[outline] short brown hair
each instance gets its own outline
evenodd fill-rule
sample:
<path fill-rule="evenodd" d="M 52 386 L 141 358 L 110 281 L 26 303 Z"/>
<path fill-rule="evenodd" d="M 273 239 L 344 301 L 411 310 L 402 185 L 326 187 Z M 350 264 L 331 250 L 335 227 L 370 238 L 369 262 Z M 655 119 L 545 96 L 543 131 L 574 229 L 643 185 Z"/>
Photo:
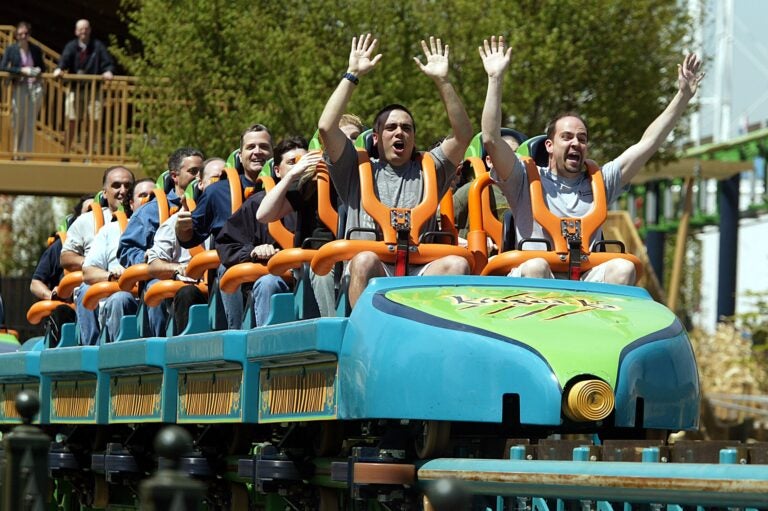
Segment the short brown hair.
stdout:
<path fill-rule="evenodd" d="M 545 131 L 547 139 L 552 140 L 554 136 L 556 127 L 556 123 L 561 119 L 567 117 L 574 117 L 580 120 L 584 125 L 587 131 L 587 138 L 589 138 L 589 130 L 587 124 L 585 120 L 580 114 L 570 111 L 566 112 L 562 112 L 553 117 L 548 123 Z"/>
<path fill-rule="evenodd" d="M 240 148 L 242 148 L 244 142 L 244 138 L 248 133 L 257 132 L 266 132 L 270 138 L 270 143 L 272 138 L 271 134 L 267 128 L 263 124 L 255 123 L 250 126 L 242 132 L 240 139 Z"/>

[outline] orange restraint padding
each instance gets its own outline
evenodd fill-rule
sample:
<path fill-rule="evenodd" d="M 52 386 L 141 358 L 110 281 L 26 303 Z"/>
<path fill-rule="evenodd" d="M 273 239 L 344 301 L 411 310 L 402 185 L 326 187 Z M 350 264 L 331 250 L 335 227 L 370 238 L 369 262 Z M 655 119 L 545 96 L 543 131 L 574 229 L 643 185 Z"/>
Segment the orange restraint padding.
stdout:
<path fill-rule="evenodd" d="M 481 159 L 476 157 L 471 157 L 467 159 L 471 164 L 476 177 L 471 184 L 468 196 L 469 218 L 469 230 L 467 236 L 468 246 L 474 257 L 476 270 L 481 270 L 487 262 L 488 252 L 486 236 L 490 236 L 498 248 L 503 246 L 502 236 L 503 232 L 503 225 L 491 207 L 491 188 L 493 181 Z"/>
<path fill-rule="evenodd" d="M 98 201 L 94 201 L 94 202 L 90 207 L 93 214 L 94 222 L 94 234 L 97 233 L 104 226 L 105 222 L 104 213 L 103 209 L 99 206 Z"/>
<path fill-rule="evenodd" d="M 336 233 L 338 226 L 338 212 L 334 209 L 332 199 L 332 190 L 333 185 L 328 170 L 327 165 L 325 161 L 319 161 L 316 172 L 317 180 L 318 216 L 323 223 L 331 232 Z"/>
<path fill-rule="evenodd" d="M 267 264 L 268 271 L 275 275 L 281 275 L 293 269 L 301 267 L 303 263 L 310 263 L 318 251 L 315 249 L 289 248 L 280 251 L 271 257 Z"/>
<path fill-rule="evenodd" d="M 145 292 L 144 297 L 145 304 L 150 307 L 155 307 L 162 303 L 163 300 L 174 297 L 179 289 L 191 283 L 178 280 L 163 280 L 155 283 Z M 207 298 L 208 294 L 208 288 L 206 282 L 200 282 L 192 285 L 195 285 Z"/>
<path fill-rule="evenodd" d="M 82 270 L 66 273 L 59 283 L 56 290 L 57 297 L 67 299 L 71 297 L 74 291 L 83 281 Z"/>
<path fill-rule="evenodd" d="M 98 306 L 99 301 L 104 298 L 106 298 L 121 290 L 117 281 L 103 281 L 90 285 L 83 298 L 83 306 L 89 310 L 95 310 Z M 134 287 L 131 291 L 134 297 L 138 297 L 138 288 Z"/>
<path fill-rule="evenodd" d="M 229 268 L 222 276 L 219 282 L 219 286 L 221 290 L 227 293 L 234 293 L 242 284 L 256 281 L 263 276 L 270 273 L 268 266 L 261 263 L 245 262 L 247 263 L 240 263 Z M 287 272 L 282 274 L 283 279 L 290 284 L 293 280 L 291 274 Z"/>
<path fill-rule="evenodd" d="M 367 152 L 363 149 L 358 149 L 358 158 L 361 187 L 361 205 L 380 227 L 383 233 L 384 241 L 338 239 L 319 247 L 310 265 L 317 275 L 326 275 L 337 262 L 351 259 L 355 255 L 363 251 L 373 251 L 384 263 L 396 263 L 397 232 L 392 224 L 392 217 L 402 213 L 410 213 L 410 250 L 408 254 L 409 264 L 424 264 L 449 255 L 456 255 L 465 258 L 471 268 L 474 263 L 473 257 L 467 249 L 453 245 L 433 244 L 418 244 L 419 234 L 422 226 L 435 214 L 438 203 L 436 174 L 434 162 L 428 153 L 418 156 L 422 167 L 424 196 L 419 204 L 411 210 L 405 210 L 401 208 L 390 208 L 381 203 L 377 197 L 371 164 Z"/>
<path fill-rule="evenodd" d="M 230 186 L 231 206 L 231 212 L 233 213 L 239 209 L 242 204 L 242 197 L 243 193 L 242 186 L 239 175 L 236 169 L 228 167 L 224 169 Z"/>
<path fill-rule="evenodd" d="M 268 232 L 282 248 L 289 248 L 294 246 L 294 233 L 287 229 L 281 221 L 277 220 L 268 224 Z M 257 181 L 261 182 L 264 189 L 267 193 L 275 187 L 275 182 L 270 176 L 260 176 Z"/>
<path fill-rule="evenodd" d="M 206 271 L 218 268 L 220 264 L 220 260 L 217 251 L 212 249 L 210 250 L 205 250 L 192 257 L 186 268 L 186 276 L 195 280 L 201 280 L 203 277 Z"/>
<path fill-rule="evenodd" d="M 73 310 L 75 310 L 75 304 L 56 300 L 42 300 L 34 303 L 28 310 L 26 316 L 29 323 L 33 325 L 39 324 L 43 319 L 47 317 L 60 305 L 67 305 Z"/>
<path fill-rule="evenodd" d="M 397 244 L 397 233 L 391 222 L 391 213 L 392 209 L 380 202 L 377 196 L 371 162 L 365 149 L 357 149 L 360 174 L 361 192 L 361 204 L 363 208 L 374 220 L 380 227 L 383 233 L 384 243 Z M 418 242 L 420 230 L 424 223 L 434 215 L 438 204 L 436 174 L 434 162 L 428 153 L 418 155 L 417 160 L 422 166 L 424 194 L 422 201 L 411 210 L 411 219 L 410 240 L 414 245 Z"/>
<path fill-rule="evenodd" d="M 149 270 L 149 265 L 145 263 L 140 263 L 126 268 L 118 280 L 119 288 L 124 291 L 130 291 L 140 282 L 150 280 L 151 276 Z"/>
<path fill-rule="evenodd" d="M 263 276 L 270 273 L 268 266 L 261 263 L 249 262 L 245 262 L 234 265 L 227 269 L 220 279 L 219 286 L 224 292 L 233 293 L 244 283 L 254 282 Z M 294 233 L 285 227 L 281 220 L 276 220 L 268 224 L 268 230 L 273 239 L 284 249 L 299 250 L 293 248 L 295 238 Z M 259 179 L 265 191 L 268 193 L 276 186 L 274 180 L 268 176 L 260 176 Z M 271 261 L 285 252 L 281 251 L 270 258 Z M 303 258 L 307 260 L 311 259 L 311 254 L 303 254 Z M 282 277 L 290 282 L 291 279 L 290 273 Z M 288 271 L 289 268 L 282 272 Z"/>
<path fill-rule="evenodd" d="M 332 232 L 336 233 L 338 226 L 338 212 L 334 209 L 331 195 L 333 186 L 325 161 L 320 161 L 317 165 L 316 173 L 317 183 L 318 216 L 325 226 Z M 290 270 L 301 267 L 303 263 L 310 263 L 317 251 L 316 249 L 288 248 L 284 246 L 282 250 L 270 258 L 267 265 L 269 272 L 275 275 L 282 275 Z"/>
<path fill-rule="evenodd" d="M 518 250 L 502 253 L 490 260 L 482 272 L 483 275 L 506 275 L 512 269 L 533 258 L 541 258 L 547 261 L 552 271 L 556 273 L 568 273 L 570 268 L 568 242 L 566 238 L 567 231 L 580 224 L 581 248 L 582 259 L 579 269 L 581 273 L 610 260 L 620 258 L 634 263 L 637 279 L 642 275 L 642 265 L 637 257 L 630 254 L 601 252 L 590 253 L 590 239 L 604 222 L 607 216 L 607 202 L 605 194 L 605 187 L 599 167 L 591 159 L 585 162 L 593 193 L 593 203 L 588 213 L 582 218 L 559 218 L 546 207 L 538 169 L 533 160 L 527 157 L 521 157 L 529 179 L 533 216 L 554 241 L 554 251 L 534 250 Z"/>
<path fill-rule="evenodd" d="M 158 217 L 159 225 L 163 223 L 170 217 L 170 213 L 168 200 L 165 191 L 161 188 L 155 188 L 153 191 L 158 208 Z"/>

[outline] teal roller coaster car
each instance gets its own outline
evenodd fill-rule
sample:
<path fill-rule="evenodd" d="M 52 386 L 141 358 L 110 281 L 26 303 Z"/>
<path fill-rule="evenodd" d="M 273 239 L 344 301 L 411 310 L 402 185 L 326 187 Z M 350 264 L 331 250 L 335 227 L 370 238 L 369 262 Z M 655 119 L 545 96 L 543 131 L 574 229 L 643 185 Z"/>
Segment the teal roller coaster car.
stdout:
<path fill-rule="evenodd" d="M 495 423 L 506 421 L 523 426 L 544 426 L 554 430 L 580 430 L 580 426 L 628 428 L 694 429 L 698 422 L 699 386 L 694 356 L 682 324 L 669 310 L 652 300 L 644 290 L 631 287 L 563 281 L 468 276 L 464 277 L 412 277 L 375 279 L 369 286 L 346 321 L 340 341 L 318 338 L 310 346 L 301 334 L 305 327 L 301 322 L 273 326 L 250 333 L 253 344 L 266 343 L 280 348 L 272 358 L 265 349 L 259 356 L 262 366 L 260 416 L 284 421 L 329 418 L 350 420 L 373 419 L 406 419 Z M 268 406 L 276 401 L 276 391 L 288 376 L 304 380 L 295 389 L 293 414 L 288 412 L 281 401 L 279 414 Z M 317 396 L 326 396 L 308 416 L 302 400 L 317 390 L 314 385 L 325 386 Z"/>

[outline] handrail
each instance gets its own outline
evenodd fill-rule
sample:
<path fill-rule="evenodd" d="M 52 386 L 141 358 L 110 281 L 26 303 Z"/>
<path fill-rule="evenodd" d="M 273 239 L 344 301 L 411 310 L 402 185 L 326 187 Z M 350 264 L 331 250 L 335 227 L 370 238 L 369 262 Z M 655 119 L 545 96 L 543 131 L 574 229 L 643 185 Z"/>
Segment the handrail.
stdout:
<path fill-rule="evenodd" d="M 46 70 L 53 70 L 58 64 L 60 57 L 60 53 L 52 49 L 35 38 L 30 36 L 29 38 L 29 42 L 40 47 L 41 49 Z M 3 50 L 10 45 L 15 43 L 15 36 L 16 26 L 12 25 L 0 25 L 0 50 Z"/>
<path fill-rule="evenodd" d="M 18 81 L 17 76 L 5 71 L 0 71 L 0 159 L 33 159 L 37 160 L 106 163 L 128 163 L 136 161 L 129 151 L 132 143 L 143 132 L 143 125 L 136 114 L 137 103 L 144 95 L 136 77 L 118 76 L 106 81 L 101 75 L 82 75 L 65 73 L 56 79 L 52 73 L 42 73 L 38 78 L 42 91 L 38 114 L 36 114 L 33 147 L 29 152 L 15 143 L 12 104 L 15 88 L 24 84 Z"/>

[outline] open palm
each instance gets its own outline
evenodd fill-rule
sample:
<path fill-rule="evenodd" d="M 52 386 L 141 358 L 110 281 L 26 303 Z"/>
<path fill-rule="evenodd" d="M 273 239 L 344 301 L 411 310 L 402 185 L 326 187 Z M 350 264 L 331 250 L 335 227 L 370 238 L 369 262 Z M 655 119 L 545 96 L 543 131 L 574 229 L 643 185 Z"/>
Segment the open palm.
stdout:
<path fill-rule="evenodd" d="M 414 57 L 414 61 L 418 64 L 422 72 L 434 79 L 445 79 L 448 75 L 449 66 L 448 63 L 449 49 L 448 45 L 443 46 L 441 40 L 431 36 L 429 42 L 429 47 L 423 39 L 421 43 L 426 59 L 426 64 L 423 64 L 418 58 Z"/>
<path fill-rule="evenodd" d="M 489 77 L 501 76 L 511 61 L 511 48 L 507 48 L 505 52 L 504 38 L 500 35 L 497 41 L 496 36 L 492 36 L 490 42 L 486 39 L 481 47 L 477 48 L 483 61 L 484 69 Z"/>
<path fill-rule="evenodd" d="M 681 65 L 678 65 L 678 85 L 681 92 L 690 94 L 692 97 L 697 91 L 700 83 L 706 74 L 702 73 L 699 73 L 702 63 L 698 56 L 692 53 L 687 55 Z"/>
<path fill-rule="evenodd" d="M 381 53 L 372 57 L 378 43 L 377 39 L 372 39 L 371 33 L 358 37 L 353 37 L 349 59 L 349 70 L 355 74 L 362 76 L 371 70 L 378 63 L 381 58 Z"/>

